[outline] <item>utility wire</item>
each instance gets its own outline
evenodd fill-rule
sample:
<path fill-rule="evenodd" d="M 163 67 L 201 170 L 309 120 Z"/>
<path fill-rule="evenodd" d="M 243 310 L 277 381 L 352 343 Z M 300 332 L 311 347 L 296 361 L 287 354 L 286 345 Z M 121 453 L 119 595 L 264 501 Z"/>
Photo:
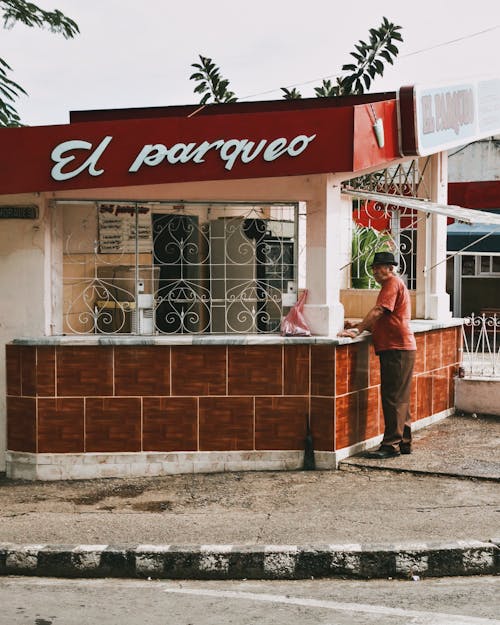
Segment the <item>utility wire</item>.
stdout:
<path fill-rule="evenodd" d="M 432 50 L 449 45 L 465 40 L 478 36 L 482 35 L 500 28 L 500 25 L 497 25 L 481 31 L 452 40 L 439 44 L 425 48 L 403 55 L 401 58 L 404 58 Z"/>
<path fill-rule="evenodd" d="M 450 45 L 494 31 L 500 28 L 500 24 L 468 35 L 431 46 L 405 54 L 401 55 L 400 59 L 409 57 Z M 340 72 L 312 80 L 293 84 L 283 87 L 287 89 L 304 86 L 324 80 L 340 77 L 342 75 Z M 282 89 L 283 88 L 278 88 L 262 92 L 257 93 L 240 98 L 240 100 L 245 100 L 256 97 L 272 94 Z"/>

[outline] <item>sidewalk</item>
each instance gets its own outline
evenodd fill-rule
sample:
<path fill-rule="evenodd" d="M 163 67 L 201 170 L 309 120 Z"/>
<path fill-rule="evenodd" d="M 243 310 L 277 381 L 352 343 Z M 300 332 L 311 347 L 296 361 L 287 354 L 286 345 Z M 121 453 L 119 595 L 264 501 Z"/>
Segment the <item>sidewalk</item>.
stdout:
<path fill-rule="evenodd" d="M 318 471 L 179 475 L 159 478 L 116 479 L 72 482 L 23 482 L 0 479 L 0 574 L 18 574 L 98 577 L 109 576 L 216 579 L 227 578 L 297 578 L 340 575 L 347 577 L 413 577 L 495 573 L 499 571 L 500 465 L 499 453 L 500 419 L 452 417 L 414 434 L 414 454 L 382 461 L 354 457 L 342 462 L 339 471 Z"/>

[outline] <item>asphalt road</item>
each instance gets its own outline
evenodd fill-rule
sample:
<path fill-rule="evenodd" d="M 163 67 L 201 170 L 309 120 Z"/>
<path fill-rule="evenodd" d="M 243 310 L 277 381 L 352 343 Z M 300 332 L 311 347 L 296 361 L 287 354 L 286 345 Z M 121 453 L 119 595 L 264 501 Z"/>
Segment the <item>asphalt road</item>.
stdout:
<path fill-rule="evenodd" d="M 313 580 L 290 582 L 251 581 L 229 582 L 198 582 L 192 581 L 170 582 L 108 579 L 102 580 L 71 580 L 17 577 L 0 578 L 0 625 L 216 625 L 313 625 L 500 625 L 500 595 L 499 591 L 500 579 L 492 577 L 430 579 L 418 581 L 377 580 L 365 581 L 331 580 Z"/>

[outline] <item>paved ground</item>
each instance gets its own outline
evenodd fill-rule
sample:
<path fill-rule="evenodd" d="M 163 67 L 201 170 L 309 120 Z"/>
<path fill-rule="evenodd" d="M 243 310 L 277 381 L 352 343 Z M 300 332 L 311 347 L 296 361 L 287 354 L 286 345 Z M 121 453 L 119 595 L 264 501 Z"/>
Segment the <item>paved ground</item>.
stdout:
<path fill-rule="evenodd" d="M 115 479 L 68 482 L 35 482 L 0 480 L 0 543 L 55 545 L 182 545 L 257 546 L 354 545 L 354 549 L 364 549 L 363 545 L 381 545 L 394 551 L 398 544 L 470 541 L 495 541 L 499 538 L 500 500 L 498 484 L 500 480 L 500 418 L 451 417 L 415 434 L 413 454 L 383 461 L 355 457 L 343 462 L 340 471 L 267 472 L 170 476 L 161 478 Z"/>
<path fill-rule="evenodd" d="M 487 417 L 455 416 L 428 428 L 421 430 L 414 435 L 413 454 L 385 461 L 370 460 L 358 457 L 347 460 L 348 465 L 369 468 L 381 467 L 393 470 L 397 469 L 417 475 L 447 475 L 456 477 L 490 479 L 500 482 L 500 417 Z"/>
<path fill-rule="evenodd" d="M 365 625 L 500 625 L 500 578 L 491 576 L 418 580 L 346 580 L 340 579 L 275 581 L 237 580 L 202 581 L 190 580 L 60 579 L 9 577 L 0 580 L 1 622 L 6 625 L 168 625 Z"/>

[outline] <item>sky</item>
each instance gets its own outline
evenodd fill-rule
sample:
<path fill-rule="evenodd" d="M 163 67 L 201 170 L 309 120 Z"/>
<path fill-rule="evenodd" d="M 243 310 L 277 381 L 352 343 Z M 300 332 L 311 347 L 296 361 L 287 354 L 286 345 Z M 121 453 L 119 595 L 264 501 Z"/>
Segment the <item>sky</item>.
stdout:
<path fill-rule="evenodd" d="M 498 44 L 500 33 L 500 0 L 455 0 L 451 2 L 424 0 L 419 2 L 359 0 L 344 3 L 333 0 L 103 0 L 38 0 L 37 4 L 47 10 L 59 9 L 78 23 L 81 33 L 70 41 L 47 30 L 31 29 L 19 24 L 10 29 L 0 29 L 0 55 L 12 68 L 11 78 L 23 86 L 30 96 L 23 96 L 14 104 L 26 125 L 66 124 L 71 110 L 160 106 L 198 103 L 201 97 L 193 92 L 195 82 L 188 80 L 199 54 L 213 58 L 240 101 L 281 99 L 280 87 L 297 88 L 304 97 L 312 97 L 323 79 L 341 74 L 341 66 L 354 60 L 349 54 L 360 39 L 368 40 L 370 28 L 379 27 L 384 16 L 402 28 L 403 44 L 393 67 L 387 64 L 384 76 L 375 80 L 370 92 L 392 91 L 409 84 L 446 84 L 475 77 L 500 75 Z"/>

